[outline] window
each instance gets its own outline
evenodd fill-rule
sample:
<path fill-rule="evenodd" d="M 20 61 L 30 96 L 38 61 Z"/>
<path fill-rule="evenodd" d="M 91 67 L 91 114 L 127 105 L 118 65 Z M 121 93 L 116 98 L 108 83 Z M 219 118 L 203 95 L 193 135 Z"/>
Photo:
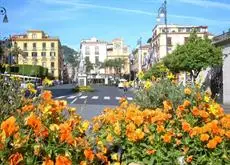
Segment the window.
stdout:
<path fill-rule="evenodd" d="M 36 39 L 37 38 L 37 34 L 33 33 L 32 35 L 32 39 Z"/>
<path fill-rule="evenodd" d="M 172 45 L 172 38 L 171 37 L 167 37 L 167 45 L 170 46 Z"/>
<path fill-rule="evenodd" d="M 42 66 L 45 67 L 46 67 L 46 62 L 42 62 Z"/>
<path fill-rule="evenodd" d="M 32 57 L 37 57 L 37 52 L 32 52 Z"/>
<path fill-rule="evenodd" d="M 24 58 L 28 57 L 28 52 L 24 52 L 23 55 Z"/>
<path fill-rule="evenodd" d="M 99 56 L 95 56 L 95 64 L 99 64 Z"/>
<path fill-rule="evenodd" d="M 190 32 L 191 30 L 191 28 L 186 28 L 186 32 Z"/>
<path fill-rule="evenodd" d="M 85 48 L 85 53 L 86 55 L 90 55 L 90 49 L 87 45 Z"/>
<path fill-rule="evenodd" d="M 50 52 L 50 56 L 53 57 L 57 56 L 56 55 L 55 52 Z"/>
<path fill-rule="evenodd" d="M 85 60 L 88 61 L 90 60 L 88 55 L 87 57 L 86 55 Z"/>
<path fill-rule="evenodd" d="M 124 53 L 127 53 L 128 49 L 127 51 L 127 47 L 126 47 L 124 48 L 123 49 Z"/>
<path fill-rule="evenodd" d="M 51 70 L 51 73 L 54 77 L 54 70 Z"/>
<path fill-rule="evenodd" d="M 51 68 L 54 68 L 55 65 L 54 62 L 51 62 Z"/>
<path fill-rule="evenodd" d="M 182 28 L 178 28 L 178 32 L 184 32 L 184 29 Z"/>
<path fill-rule="evenodd" d="M 55 45 L 54 43 L 51 43 L 51 49 L 54 49 Z"/>
<path fill-rule="evenodd" d="M 33 43 L 33 50 L 36 50 L 36 43 Z"/>
<path fill-rule="evenodd" d="M 44 57 L 46 56 L 46 52 L 41 52 L 41 56 Z"/>
<path fill-rule="evenodd" d="M 99 47 L 97 45 L 95 48 L 95 54 L 98 55 L 99 55 Z"/>
<path fill-rule="evenodd" d="M 23 46 L 24 50 L 27 50 L 27 43 L 24 43 Z"/>
<path fill-rule="evenodd" d="M 184 37 L 184 43 L 188 42 L 188 38 L 190 37 Z"/>
<path fill-rule="evenodd" d="M 42 43 L 42 49 L 45 50 L 46 50 L 46 43 Z"/>

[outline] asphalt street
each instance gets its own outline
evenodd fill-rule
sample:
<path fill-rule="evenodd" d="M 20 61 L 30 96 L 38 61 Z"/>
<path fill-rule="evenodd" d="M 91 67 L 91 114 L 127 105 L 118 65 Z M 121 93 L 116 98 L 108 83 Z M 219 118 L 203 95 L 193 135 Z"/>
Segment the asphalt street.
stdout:
<path fill-rule="evenodd" d="M 100 114 L 106 108 L 113 108 L 119 105 L 119 101 L 121 97 L 126 97 L 129 102 L 132 102 L 134 98 L 134 93 L 130 90 L 127 92 L 125 94 L 123 90 L 113 86 L 107 86 L 95 85 L 92 87 L 96 90 L 94 92 L 82 93 L 81 92 L 77 93 L 73 91 L 74 85 L 70 84 L 66 84 L 64 85 L 59 85 L 52 87 L 47 88 L 46 90 L 50 90 L 53 94 L 53 98 L 59 100 L 66 100 L 71 108 L 72 107 L 73 107 L 77 109 L 77 113 L 84 119 L 86 120 L 90 120 L 94 117 Z"/>

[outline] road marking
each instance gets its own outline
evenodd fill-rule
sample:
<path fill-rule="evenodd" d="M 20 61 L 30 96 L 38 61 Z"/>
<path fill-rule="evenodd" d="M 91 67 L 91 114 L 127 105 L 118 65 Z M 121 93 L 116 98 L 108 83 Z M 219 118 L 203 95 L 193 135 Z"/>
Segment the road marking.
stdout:
<path fill-rule="evenodd" d="M 128 100 L 130 101 L 134 99 L 131 97 L 127 97 L 127 101 Z"/>
<path fill-rule="evenodd" d="M 65 96 L 60 96 L 55 98 L 60 99 L 67 97 Z"/>
<path fill-rule="evenodd" d="M 94 100 L 96 100 L 100 97 L 96 96 L 93 96 L 92 99 Z"/>
<path fill-rule="evenodd" d="M 73 104 L 78 98 L 77 97 L 69 104 Z"/>
<path fill-rule="evenodd" d="M 116 97 L 116 100 L 120 100 L 122 98 L 120 97 Z"/>
<path fill-rule="evenodd" d="M 110 100 L 110 97 L 109 96 L 105 96 L 104 99 L 105 100 Z"/>
<path fill-rule="evenodd" d="M 80 99 L 85 99 L 89 96 L 81 96 Z"/>
<path fill-rule="evenodd" d="M 77 97 L 76 95 L 72 96 L 67 97 L 67 99 L 73 99 Z"/>

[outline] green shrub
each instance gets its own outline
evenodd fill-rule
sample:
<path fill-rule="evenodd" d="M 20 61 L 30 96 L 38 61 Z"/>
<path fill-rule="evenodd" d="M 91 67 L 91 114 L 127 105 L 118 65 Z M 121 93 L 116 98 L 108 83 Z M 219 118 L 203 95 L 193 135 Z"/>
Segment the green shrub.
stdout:
<path fill-rule="evenodd" d="M 171 100 L 174 104 L 175 108 L 176 107 L 181 104 L 185 97 L 184 90 L 183 92 L 184 88 L 183 85 L 179 85 L 167 79 L 163 79 L 156 82 L 154 82 L 152 86 L 147 90 L 145 89 L 139 90 L 139 91 L 135 93 L 135 97 L 134 102 L 143 108 L 149 108 L 153 109 L 161 107 L 163 107 L 163 101 L 167 100 Z"/>

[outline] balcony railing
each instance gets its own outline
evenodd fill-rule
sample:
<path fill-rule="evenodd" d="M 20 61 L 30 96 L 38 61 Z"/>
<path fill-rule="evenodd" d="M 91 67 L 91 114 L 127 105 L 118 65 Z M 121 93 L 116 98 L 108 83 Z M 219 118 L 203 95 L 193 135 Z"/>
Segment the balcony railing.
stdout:
<path fill-rule="evenodd" d="M 230 39 L 230 32 L 227 32 L 221 35 L 217 36 L 216 35 L 213 39 L 214 44 L 215 43 L 224 41 Z"/>

